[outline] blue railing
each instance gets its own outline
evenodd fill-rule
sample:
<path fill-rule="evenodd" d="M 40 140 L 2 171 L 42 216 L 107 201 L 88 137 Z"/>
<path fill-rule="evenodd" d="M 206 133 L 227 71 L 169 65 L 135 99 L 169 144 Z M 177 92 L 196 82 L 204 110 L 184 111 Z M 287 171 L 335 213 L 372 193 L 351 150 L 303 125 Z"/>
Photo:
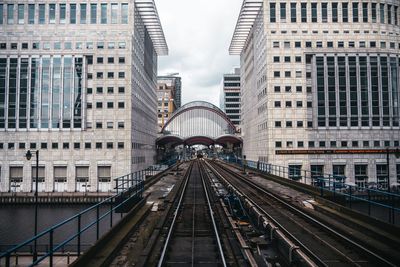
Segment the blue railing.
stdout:
<path fill-rule="evenodd" d="M 125 191 L 121 191 L 115 195 L 108 198 L 95 205 L 90 207 L 74 216 L 67 219 L 60 223 L 55 225 L 24 242 L 8 250 L 0 255 L 0 265 L 8 267 L 11 266 L 11 257 L 24 248 L 33 246 L 40 241 L 48 243 L 47 251 L 38 253 L 37 255 L 33 254 L 31 266 L 37 265 L 45 259 L 49 257 L 49 266 L 53 266 L 53 261 L 54 253 L 60 251 L 64 251 L 64 247 L 68 246 L 71 247 L 71 242 L 77 242 L 73 244 L 76 248 L 76 254 L 79 256 L 82 252 L 82 238 L 83 234 L 88 233 L 89 229 L 95 231 L 96 242 L 100 237 L 100 226 L 104 227 L 104 219 L 109 217 L 108 226 L 110 230 L 113 226 L 113 216 L 116 210 L 129 201 L 130 203 L 134 199 L 139 200 L 142 196 L 144 180 L 142 175 L 138 175 L 134 173 L 123 177 L 134 177 L 130 180 L 132 187 L 125 187 Z M 67 238 L 55 244 L 55 240 L 57 239 L 57 233 L 63 233 L 67 229 L 75 229 L 69 234 Z M 121 199 L 122 194 L 124 197 L 124 201 L 118 203 L 117 199 Z M 95 213 L 95 221 L 90 221 L 91 216 Z M 83 221 L 89 221 L 89 224 L 84 225 Z M 140 171 L 141 174 L 148 173 Z M 100 214 L 102 210 L 104 213 Z M 123 215 L 121 212 L 121 218 Z"/>
<path fill-rule="evenodd" d="M 380 190 L 373 188 L 362 187 L 354 185 L 346 184 L 346 177 L 342 176 L 313 172 L 292 167 L 280 166 L 258 161 L 247 160 L 246 168 L 257 170 L 264 173 L 273 175 L 309 185 L 317 189 L 321 197 L 328 198 L 333 201 L 366 214 L 369 216 L 391 223 L 391 224 L 400 223 L 400 194 L 397 192 L 389 192 Z M 225 158 L 223 160 L 229 163 L 234 163 L 244 168 L 242 158 Z"/>

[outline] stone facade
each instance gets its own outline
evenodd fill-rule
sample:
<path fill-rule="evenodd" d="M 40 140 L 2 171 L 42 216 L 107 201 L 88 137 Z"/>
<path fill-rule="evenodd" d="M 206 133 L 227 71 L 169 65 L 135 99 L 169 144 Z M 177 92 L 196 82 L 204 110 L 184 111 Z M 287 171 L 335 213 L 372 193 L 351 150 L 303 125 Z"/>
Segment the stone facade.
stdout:
<path fill-rule="evenodd" d="M 258 1 L 263 4 L 241 50 L 242 114 L 242 130 L 244 142 L 243 153 L 250 160 L 259 160 L 282 166 L 346 176 L 348 182 L 363 186 L 375 181 L 382 188 L 386 188 L 387 173 L 386 166 L 386 149 L 390 147 L 390 182 L 392 186 L 400 182 L 400 160 L 395 157 L 394 150 L 399 147 L 400 135 L 400 117 L 399 54 L 400 48 L 399 1 L 369 1 Z"/>
<path fill-rule="evenodd" d="M 0 192 L 19 191 L 28 192 L 33 190 L 35 156 L 28 162 L 24 156 L 28 149 L 39 150 L 39 191 L 108 191 L 114 188 L 113 179 L 146 167 L 154 162 L 157 130 L 156 99 L 157 52 L 135 1 L 124 1 L 118 0 L 109 2 L 87 1 L 46 1 L 38 2 L 22 1 L 3 1 L 0 5 L 1 20 L 0 29 L 0 164 L 1 168 Z"/>

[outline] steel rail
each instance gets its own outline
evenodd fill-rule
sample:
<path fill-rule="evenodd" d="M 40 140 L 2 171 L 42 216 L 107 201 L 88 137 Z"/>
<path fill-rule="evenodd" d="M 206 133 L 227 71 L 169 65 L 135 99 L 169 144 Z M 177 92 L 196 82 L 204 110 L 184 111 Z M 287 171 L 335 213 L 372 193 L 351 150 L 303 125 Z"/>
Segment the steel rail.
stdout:
<path fill-rule="evenodd" d="M 318 266 L 323 266 L 327 267 L 328 265 L 323 262 L 318 256 L 309 249 L 299 240 L 294 236 L 284 227 L 278 222 L 267 212 L 259 205 L 256 203 L 240 190 L 236 187 L 227 181 L 222 174 L 215 169 L 211 164 L 207 162 L 208 165 L 210 169 L 222 179 L 224 180 L 226 184 L 233 188 L 243 196 L 253 205 L 258 209 L 272 221 L 283 233 L 288 240 L 292 240 L 293 241 L 300 247 L 303 252 L 312 257 L 312 260 L 315 261 Z M 311 262 L 310 265 L 314 265 Z"/>
<path fill-rule="evenodd" d="M 219 251 L 222 261 L 223 266 L 226 267 L 227 265 L 224 254 L 220 238 L 219 235 L 220 237 L 216 224 L 214 214 L 214 212 L 211 206 L 211 202 L 209 197 L 206 185 L 204 180 L 204 176 L 205 170 L 202 165 L 202 164 L 199 163 L 200 174 L 203 186 L 203 187 L 207 201 L 208 206 L 210 214 L 212 221 L 214 231 L 217 241 Z"/>
<path fill-rule="evenodd" d="M 218 164 L 217 166 L 221 169 L 251 186 L 265 194 L 287 207 L 291 210 L 300 215 L 304 218 L 319 226 L 325 230 L 345 241 L 358 249 L 382 262 L 383 263 L 395 267 L 396 265 L 377 254 L 355 241 L 347 237 L 335 230 L 331 227 L 325 224 L 302 211 L 298 208 L 284 201 L 265 189 L 254 182 L 249 180 L 234 172 Z M 258 206 L 253 200 L 252 203 Z"/>
<path fill-rule="evenodd" d="M 167 249 L 172 236 L 172 233 L 175 227 L 176 220 L 178 216 L 179 210 L 181 206 L 184 194 L 185 194 L 186 189 L 192 170 L 193 163 L 192 163 L 189 168 L 188 172 L 187 173 L 186 180 L 180 196 L 178 204 L 176 210 L 175 209 L 173 220 L 169 229 L 169 230 L 166 241 L 165 241 L 161 256 L 157 265 L 159 267 L 161 267 L 164 261 Z"/>

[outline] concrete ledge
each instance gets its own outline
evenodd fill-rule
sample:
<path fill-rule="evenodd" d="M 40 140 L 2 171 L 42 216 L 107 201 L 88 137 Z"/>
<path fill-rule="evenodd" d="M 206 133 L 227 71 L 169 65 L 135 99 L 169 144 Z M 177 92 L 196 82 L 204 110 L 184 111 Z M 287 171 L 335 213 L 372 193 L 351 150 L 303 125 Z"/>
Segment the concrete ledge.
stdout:
<path fill-rule="evenodd" d="M 109 266 L 114 257 L 119 250 L 126 242 L 132 232 L 148 213 L 151 209 L 151 205 L 145 205 L 147 198 L 144 198 L 122 219 L 109 231 L 101 238 L 88 250 L 69 266 L 76 267 L 92 267 Z"/>

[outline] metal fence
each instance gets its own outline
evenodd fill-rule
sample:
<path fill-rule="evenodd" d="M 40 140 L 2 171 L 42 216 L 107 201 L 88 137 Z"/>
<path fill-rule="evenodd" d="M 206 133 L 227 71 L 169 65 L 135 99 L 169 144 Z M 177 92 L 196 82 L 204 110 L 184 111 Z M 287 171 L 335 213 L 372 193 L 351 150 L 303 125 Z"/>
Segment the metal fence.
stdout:
<path fill-rule="evenodd" d="M 314 187 L 320 196 L 328 199 L 337 203 L 358 211 L 380 220 L 393 224 L 400 224 L 400 194 L 397 192 L 389 192 L 380 190 L 373 188 L 361 187 L 346 183 L 346 177 L 344 176 L 313 172 L 299 168 L 281 166 L 270 164 L 265 162 L 246 160 L 246 166 L 243 165 L 243 159 L 239 158 L 222 158 L 225 162 L 233 163 L 245 168 L 256 170 L 266 174 L 269 174 L 288 179 Z"/>

